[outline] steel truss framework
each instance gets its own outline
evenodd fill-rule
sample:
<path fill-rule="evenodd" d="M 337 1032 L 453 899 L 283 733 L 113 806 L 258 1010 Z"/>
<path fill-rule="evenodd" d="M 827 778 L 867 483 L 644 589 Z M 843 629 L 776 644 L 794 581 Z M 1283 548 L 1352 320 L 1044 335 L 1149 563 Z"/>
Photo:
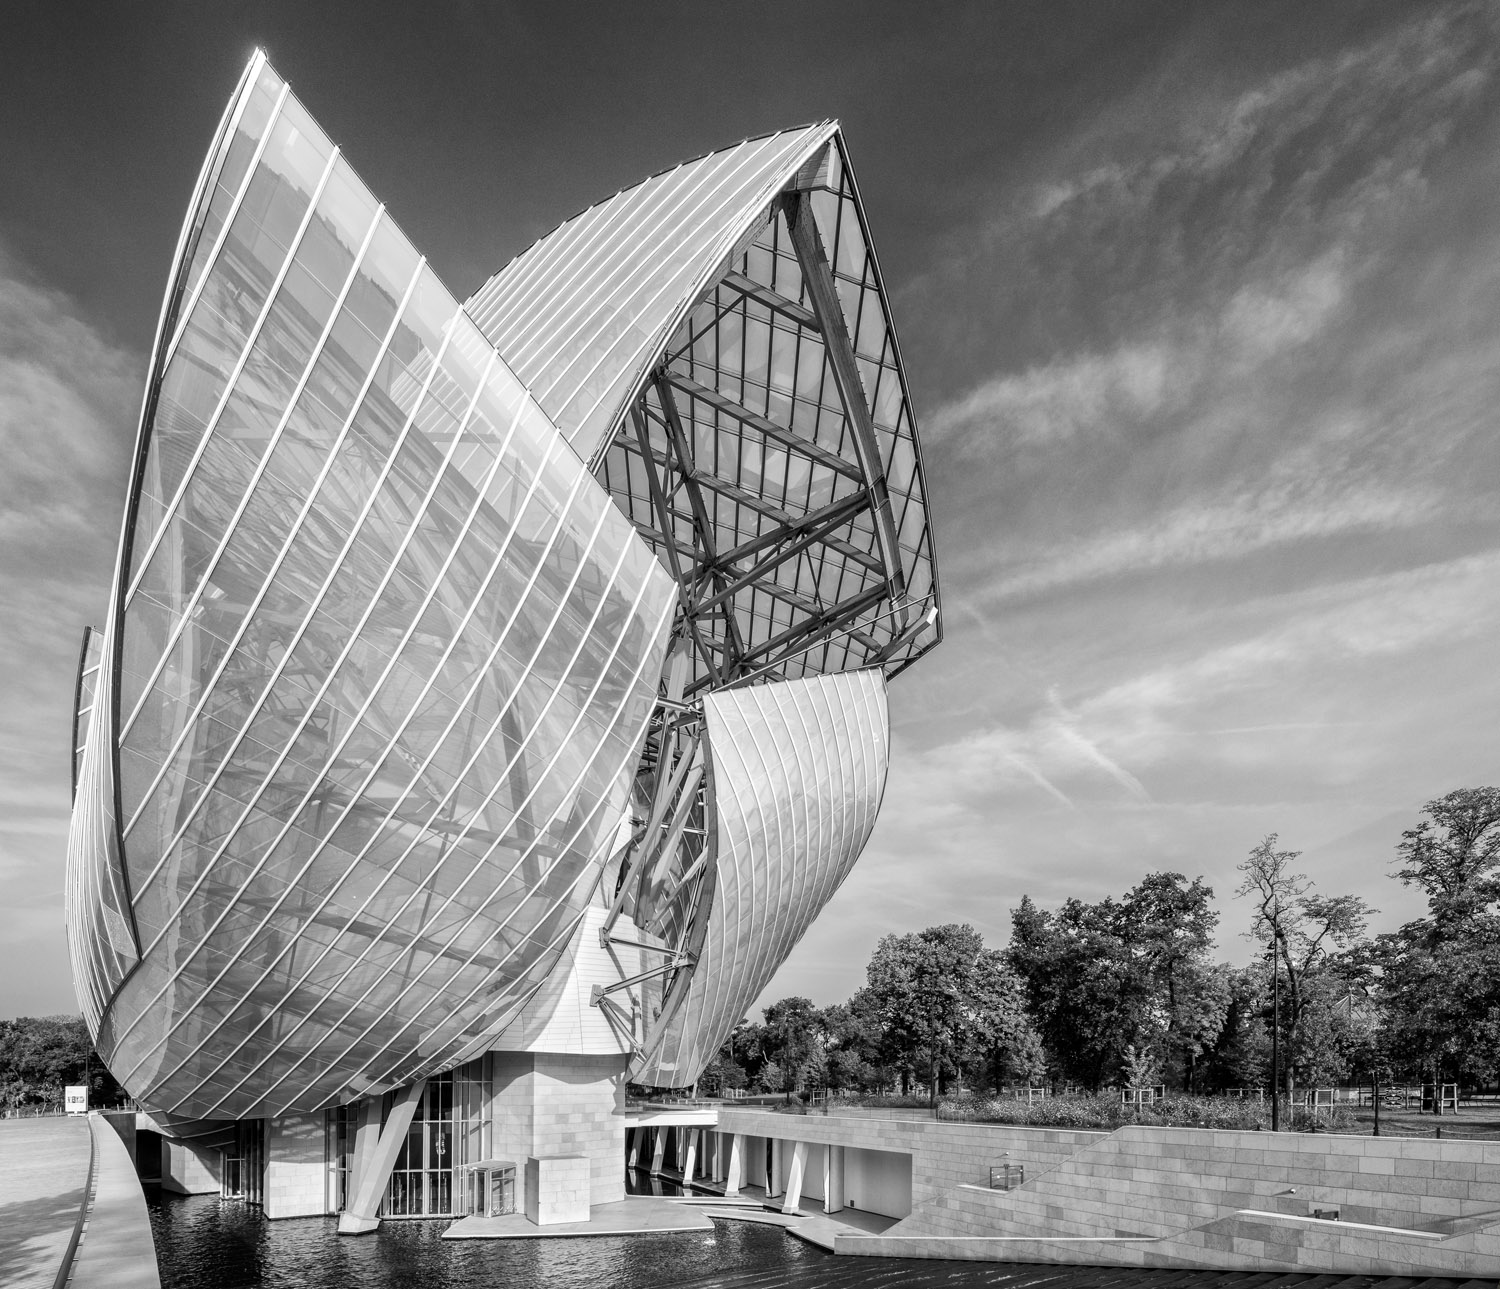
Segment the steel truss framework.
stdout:
<path fill-rule="evenodd" d="M 709 972 L 748 989 L 786 955 L 853 863 L 873 821 L 884 774 L 884 684 L 941 640 L 939 589 L 916 429 L 884 290 L 836 122 L 756 138 L 661 173 L 564 223 L 459 306 L 259 52 L 220 123 L 180 238 L 153 354 L 108 621 L 85 639 L 74 706 L 74 816 L 68 856 L 68 924 L 80 1003 L 130 1090 L 162 1110 L 207 1120 L 309 1109 L 428 1077 L 499 1038 L 550 976 L 590 902 L 607 907 L 601 937 L 651 964 L 595 991 L 595 1003 L 630 1041 L 636 1074 L 682 1073 L 720 1041 L 707 1031 L 737 1006 Z M 771 842 L 748 820 L 743 780 L 731 808 L 715 798 L 714 721 L 726 764 L 782 794 L 767 814 L 792 822 Z M 780 885 L 753 867 L 763 852 L 792 872 L 797 829 L 841 840 Z M 723 909 L 775 908 L 754 944 L 735 943 Z M 823 795 L 791 801 L 813 779 Z"/>
<path fill-rule="evenodd" d="M 631 1035 L 638 1071 L 684 1004 L 705 934 L 713 879 L 713 795 L 703 767 L 701 695 L 733 686 L 869 667 L 895 674 L 939 637 L 938 600 L 926 530 L 903 552 L 896 511 L 922 513 L 920 469 L 908 472 L 894 501 L 886 463 L 911 424 L 889 324 L 877 344 L 888 367 L 861 360 L 853 336 L 879 334 L 867 319 L 886 320 L 872 256 L 860 275 L 836 274 L 828 243 L 865 234 L 853 184 L 836 134 L 779 195 L 680 324 L 600 453 L 598 473 L 677 581 L 676 652 L 638 776 L 636 830 L 621 856 L 606 944 L 616 915 L 628 908 L 662 958 L 660 966 L 601 992 L 597 1000 Z M 868 394 L 883 381 L 902 392 L 900 411 L 881 438 Z M 764 356 L 753 354 L 757 327 L 766 337 Z M 628 994 L 628 1012 L 611 994 Z"/>

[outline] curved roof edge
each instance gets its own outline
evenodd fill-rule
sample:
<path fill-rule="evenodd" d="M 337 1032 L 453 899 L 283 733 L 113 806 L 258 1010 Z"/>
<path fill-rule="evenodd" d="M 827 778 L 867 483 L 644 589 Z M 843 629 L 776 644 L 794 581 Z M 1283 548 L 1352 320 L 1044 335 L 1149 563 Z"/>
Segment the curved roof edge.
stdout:
<path fill-rule="evenodd" d="M 660 172 L 578 213 L 513 259 L 468 299 L 466 309 L 582 455 L 594 466 L 623 410 L 636 398 L 674 331 L 778 194 L 813 156 L 840 132 L 837 119 L 760 136 Z M 763 160 L 720 205 L 694 221 L 681 216 L 648 222 L 672 203 L 701 205 L 720 196 L 727 180 L 714 184 L 716 168 Z M 767 159 L 757 155 L 780 139 L 787 142 Z M 665 226 L 667 235 L 654 244 L 648 234 Z M 637 306 L 621 316 L 624 303 Z M 610 327 L 624 328 L 611 338 Z"/>

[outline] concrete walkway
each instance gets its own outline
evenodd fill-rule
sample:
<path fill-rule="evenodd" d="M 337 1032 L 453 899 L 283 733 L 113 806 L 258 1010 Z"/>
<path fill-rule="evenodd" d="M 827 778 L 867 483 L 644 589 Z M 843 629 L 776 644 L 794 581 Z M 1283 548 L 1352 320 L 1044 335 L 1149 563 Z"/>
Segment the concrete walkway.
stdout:
<path fill-rule="evenodd" d="M 0 1284 L 9 1289 L 54 1289 L 71 1253 L 71 1289 L 160 1289 L 155 1251 L 144 1196 L 126 1145 L 106 1121 L 95 1115 L 0 1120 Z"/>
<path fill-rule="evenodd" d="M 443 1239 L 491 1239 L 550 1238 L 712 1230 L 712 1223 L 700 1213 L 671 1199 L 637 1196 L 620 1201 L 592 1206 L 587 1223 L 560 1223 L 537 1227 L 522 1213 L 498 1217 L 465 1217 L 453 1223 L 443 1234 Z"/>
<path fill-rule="evenodd" d="M 791 1213 L 783 1212 L 777 1199 L 766 1199 L 763 1188 L 746 1185 L 735 1197 L 725 1197 L 721 1194 L 688 1195 L 675 1198 L 669 1202 L 696 1208 L 711 1218 L 778 1226 L 798 1238 L 833 1252 L 835 1236 L 879 1235 L 894 1226 L 900 1219 L 849 1208 L 825 1214 L 815 1199 L 808 1206 Z"/>
<path fill-rule="evenodd" d="M 95 1180 L 93 1196 L 74 1261 L 70 1289 L 161 1289 L 150 1221 L 143 1192 L 130 1152 L 116 1130 L 102 1116 L 92 1115 L 89 1121 L 95 1145 Z"/>
<path fill-rule="evenodd" d="M 51 1289 L 76 1231 L 88 1184 L 91 1148 L 89 1125 L 84 1117 L 0 1119 L 0 1283 L 11 1289 Z"/>

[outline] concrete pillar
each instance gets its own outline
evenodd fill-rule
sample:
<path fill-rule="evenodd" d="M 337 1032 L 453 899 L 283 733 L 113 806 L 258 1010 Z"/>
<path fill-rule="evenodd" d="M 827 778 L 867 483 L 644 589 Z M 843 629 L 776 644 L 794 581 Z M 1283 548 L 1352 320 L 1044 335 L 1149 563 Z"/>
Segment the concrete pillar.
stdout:
<path fill-rule="evenodd" d="M 638 1128 L 628 1129 L 628 1144 L 627 1167 L 633 1169 L 637 1166 L 640 1148 L 640 1140 L 643 1130 Z"/>
<path fill-rule="evenodd" d="M 691 1185 L 697 1161 L 698 1148 L 700 1133 L 695 1129 L 689 1129 L 681 1134 L 685 1139 L 684 1162 L 682 1169 L 682 1177 L 685 1185 Z"/>
<path fill-rule="evenodd" d="M 665 1160 L 666 1138 L 667 1129 L 660 1127 L 652 1129 L 655 1136 L 654 1148 L 651 1169 L 652 1175 L 660 1175 L 663 1170 Z"/>
<path fill-rule="evenodd" d="M 222 1163 L 222 1151 L 217 1148 L 206 1148 L 195 1145 L 189 1140 L 180 1140 L 163 1136 L 162 1141 L 161 1185 L 163 1189 L 183 1194 L 219 1193 L 221 1189 Z"/>
<path fill-rule="evenodd" d="M 782 1213 L 793 1213 L 797 1211 L 800 1203 L 808 1152 L 808 1142 L 799 1140 L 794 1143 L 785 1196 L 782 1208 Z"/>
<path fill-rule="evenodd" d="M 829 1145 L 825 1151 L 824 1212 L 829 1213 L 837 1212 L 845 1207 L 844 1188 L 844 1146 Z"/>
<path fill-rule="evenodd" d="M 378 1105 L 373 1116 L 363 1113 L 357 1131 L 354 1164 L 348 1187 L 349 1196 L 344 1212 L 340 1215 L 338 1228 L 339 1234 L 359 1234 L 373 1232 L 379 1225 L 379 1211 L 393 1167 L 425 1089 L 426 1080 L 419 1080 L 397 1094 L 386 1122 L 372 1146 L 369 1142 L 371 1116 L 378 1125 Z"/>
<path fill-rule="evenodd" d="M 783 1145 L 782 1139 L 772 1138 L 770 1145 L 770 1155 L 769 1168 L 766 1185 L 766 1198 L 774 1198 L 782 1193 L 782 1179 Z"/>
<path fill-rule="evenodd" d="M 735 1133 L 730 1137 L 730 1142 L 724 1180 L 724 1195 L 729 1196 L 738 1195 L 743 1181 L 746 1143 L 744 1134 Z"/>

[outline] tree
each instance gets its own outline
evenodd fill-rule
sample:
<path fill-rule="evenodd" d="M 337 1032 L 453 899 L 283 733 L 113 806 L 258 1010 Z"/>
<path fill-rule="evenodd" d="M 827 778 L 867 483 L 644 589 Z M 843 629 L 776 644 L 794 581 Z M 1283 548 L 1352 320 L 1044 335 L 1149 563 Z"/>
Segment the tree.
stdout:
<path fill-rule="evenodd" d="M 1220 1030 L 1205 1053 L 1201 1066 L 1204 1083 L 1213 1091 L 1263 1087 L 1268 1080 L 1270 1063 L 1269 1031 L 1263 1019 L 1269 1004 L 1269 973 L 1261 962 L 1245 968 L 1220 967 L 1220 973 L 1227 995 L 1225 1014 Z"/>
<path fill-rule="evenodd" d="M 978 932 L 968 924 L 946 924 L 903 936 L 885 935 L 878 944 L 867 969 L 868 993 L 882 1024 L 886 1040 L 906 1069 L 926 1068 L 931 1102 L 936 1105 L 943 1078 L 997 1050 L 1020 1045 L 1027 1025 L 1020 982 L 997 951 L 986 949 Z"/>
<path fill-rule="evenodd" d="M 54 1015 L 0 1021 L 0 1098 L 10 1105 L 62 1105 L 64 1086 L 89 1083 L 91 1100 L 96 1104 L 114 1102 L 122 1091 L 93 1050 L 92 1041 L 81 1017 Z"/>
<path fill-rule="evenodd" d="M 1445 1070 L 1456 1078 L 1488 1081 L 1500 1065 L 1500 1035 L 1493 1021 L 1500 1012 L 1500 919 L 1495 908 L 1500 889 L 1500 788 L 1461 788 L 1425 804 L 1419 825 L 1404 832 L 1397 847 L 1398 865 L 1394 874 L 1403 884 L 1420 888 L 1427 895 L 1428 915 L 1380 938 L 1381 992 L 1389 1054 L 1398 1067 L 1441 1083 Z"/>
<path fill-rule="evenodd" d="M 772 1004 L 764 1009 L 765 1021 L 761 1042 L 767 1057 L 779 1066 L 783 1074 L 785 1091 L 797 1090 L 809 1083 L 822 1081 L 824 1058 L 820 1032 L 822 1019 L 808 998 L 793 996 Z"/>
<path fill-rule="evenodd" d="M 1401 866 L 1395 874 L 1403 884 L 1418 886 L 1427 894 L 1432 919 L 1436 927 L 1444 930 L 1470 927 L 1500 899 L 1500 877 L 1494 872 L 1500 861 L 1500 788 L 1484 787 L 1459 789 L 1423 805 L 1425 816 L 1414 829 L 1405 831 L 1397 848 Z"/>
<path fill-rule="evenodd" d="M 1299 1066 L 1310 1067 L 1313 1049 L 1308 1042 L 1312 1027 L 1309 1009 L 1318 992 L 1315 985 L 1321 972 L 1339 955 L 1348 954 L 1364 944 L 1367 919 L 1374 911 L 1357 895 L 1323 896 L 1312 892 L 1310 879 L 1292 869 L 1302 852 L 1276 850 L 1277 833 L 1267 835 L 1237 868 L 1246 876 L 1235 894 L 1252 899 L 1252 936 L 1267 943 L 1274 968 L 1286 982 L 1283 1009 L 1286 1044 L 1284 1089 L 1289 1096 L 1295 1088 L 1295 1072 Z"/>
<path fill-rule="evenodd" d="M 1218 914 L 1212 909 L 1212 890 L 1199 879 L 1189 882 L 1181 873 L 1152 873 L 1118 901 L 1109 898 L 1092 905 L 1071 898 L 1055 913 L 1042 912 L 1026 896 L 1012 914 L 1012 937 L 1006 956 L 1025 982 L 1031 1015 L 1044 1044 L 1066 1077 L 1096 1088 L 1119 1075 L 1127 1047 L 1148 1048 L 1161 1054 L 1171 1083 L 1184 1086 L 1192 1081 L 1194 1060 L 1218 1035 L 1229 997 L 1225 979 L 1209 958 Z"/>

